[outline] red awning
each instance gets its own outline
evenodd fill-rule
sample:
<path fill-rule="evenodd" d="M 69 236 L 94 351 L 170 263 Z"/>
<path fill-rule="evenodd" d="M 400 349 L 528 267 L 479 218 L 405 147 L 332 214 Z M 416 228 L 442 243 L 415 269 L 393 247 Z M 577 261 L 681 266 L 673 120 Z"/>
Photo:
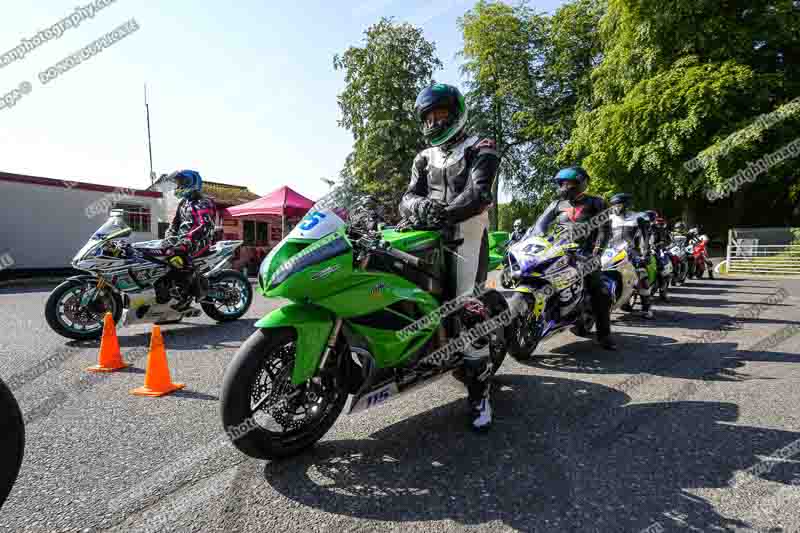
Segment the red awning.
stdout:
<path fill-rule="evenodd" d="M 234 217 L 265 215 L 273 215 L 291 217 L 296 217 L 304 215 L 314 204 L 313 201 L 301 195 L 288 187 L 285 186 L 261 198 L 236 206 L 226 209 L 224 214 Z"/>

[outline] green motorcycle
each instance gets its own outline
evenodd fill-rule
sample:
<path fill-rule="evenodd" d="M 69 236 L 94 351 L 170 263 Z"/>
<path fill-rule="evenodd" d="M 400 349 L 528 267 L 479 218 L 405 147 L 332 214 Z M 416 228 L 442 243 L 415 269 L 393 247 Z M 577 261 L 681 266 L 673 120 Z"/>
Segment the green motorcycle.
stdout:
<path fill-rule="evenodd" d="M 508 232 L 499 231 L 489 233 L 488 237 L 489 249 L 489 271 L 498 269 L 502 269 L 507 249 L 507 245 L 510 235 Z"/>
<path fill-rule="evenodd" d="M 461 241 L 448 240 L 447 232 L 428 230 L 397 231 L 393 229 L 370 231 L 347 225 L 334 211 L 314 208 L 265 259 L 260 267 L 258 292 L 264 296 L 285 298 L 292 302 L 273 311 L 256 323 L 257 330 L 245 341 L 225 371 L 221 397 L 221 420 L 236 448 L 252 458 L 271 459 L 292 456 L 314 445 L 329 429 L 343 410 L 349 415 L 381 404 L 432 382 L 460 368 L 463 357 L 461 351 L 468 342 L 478 349 L 489 349 L 494 374 L 506 356 L 501 319 L 511 313 L 501 293 L 486 289 L 474 292 L 482 303 L 480 316 L 463 312 L 461 305 L 453 305 L 454 288 L 450 287 L 448 272 L 455 260 L 451 252 Z M 469 330 L 456 340 L 460 323 Z M 468 318 L 457 320 L 456 308 Z"/>

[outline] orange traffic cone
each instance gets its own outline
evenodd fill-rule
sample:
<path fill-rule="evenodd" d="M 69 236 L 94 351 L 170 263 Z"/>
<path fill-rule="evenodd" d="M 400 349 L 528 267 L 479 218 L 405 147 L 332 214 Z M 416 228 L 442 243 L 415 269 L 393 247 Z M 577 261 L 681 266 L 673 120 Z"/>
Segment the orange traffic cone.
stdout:
<path fill-rule="evenodd" d="M 104 318 L 104 324 L 99 355 L 99 360 L 97 365 L 87 368 L 88 371 L 95 372 L 112 372 L 131 366 L 122 360 L 120 349 L 112 314 L 108 311 Z"/>
<path fill-rule="evenodd" d="M 131 394 L 147 396 L 162 396 L 183 388 L 186 385 L 178 383 L 172 383 L 170 375 L 164 345 L 159 326 L 153 325 L 150 348 L 148 355 L 144 386 L 131 391 Z"/>

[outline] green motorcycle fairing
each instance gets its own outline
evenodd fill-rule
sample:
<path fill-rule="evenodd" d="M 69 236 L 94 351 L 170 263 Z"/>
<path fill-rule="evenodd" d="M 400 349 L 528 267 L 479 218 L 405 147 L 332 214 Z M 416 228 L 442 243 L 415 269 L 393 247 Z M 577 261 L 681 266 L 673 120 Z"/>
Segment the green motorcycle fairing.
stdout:
<path fill-rule="evenodd" d="M 297 354 L 291 382 L 299 385 L 314 376 L 336 319 L 341 318 L 350 330 L 364 338 L 378 368 L 401 366 L 430 339 L 439 326 L 440 316 L 403 336 L 396 335 L 398 331 L 414 322 L 415 318 L 398 310 L 396 305 L 406 301 L 414 304 L 418 315 L 426 316 L 441 304 L 434 296 L 407 279 L 391 272 L 354 269 L 353 249 L 343 226 L 318 240 L 286 238 L 266 257 L 260 268 L 259 292 L 266 297 L 282 297 L 294 302 L 273 311 L 256 323 L 257 328 L 293 327 L 297 332 Z M 432 250 L 435 257 L 435 268 L 441 268 L 443 258 L 439 233 L 430 231 L 399 232 L 384 229 L 382 236 L 393 247 L 411 253 L 421 250 Z"/>
<path fill-rule="evenodd" d="M 658 273 L 657 264 L 657 260 L 655 256 L 651 254 L 650 259 L 648 263 L 646 268 L 648 276 L 648 281 L 650 286 L 653 287 L 655 286 L 657 279 L 657 271 Z"/>
<path fill-rule="evenodd" d="M 506 244 L 511 236 L 508 232 L 499 231 L 497 232 L 491 232 L 488 234 L 489 256 L 489 271 L 502 268 L 505 257 L 506 249 Z"/>

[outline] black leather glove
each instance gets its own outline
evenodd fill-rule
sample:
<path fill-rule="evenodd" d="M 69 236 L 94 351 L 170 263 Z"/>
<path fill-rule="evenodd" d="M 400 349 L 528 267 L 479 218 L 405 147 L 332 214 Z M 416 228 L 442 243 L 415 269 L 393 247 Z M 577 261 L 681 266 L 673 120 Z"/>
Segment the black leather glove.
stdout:
<path fill-rule="evenodd" d="M 417 218 L 422 225 L 429 227 L 437 227 L 443 224 L 446 218 L 445 209 L 446 206 L 442 203 L 438 201 L 430 199 L 425 199 L 418 204 L 416 211 Z"/>
<path fill-rule="evenodd" d="M 419 221 L 416 217 L 408 217 L 402 219 L 395 228 L 396 231 L 401 232 L 411 231 L 420 226 Z"/>

